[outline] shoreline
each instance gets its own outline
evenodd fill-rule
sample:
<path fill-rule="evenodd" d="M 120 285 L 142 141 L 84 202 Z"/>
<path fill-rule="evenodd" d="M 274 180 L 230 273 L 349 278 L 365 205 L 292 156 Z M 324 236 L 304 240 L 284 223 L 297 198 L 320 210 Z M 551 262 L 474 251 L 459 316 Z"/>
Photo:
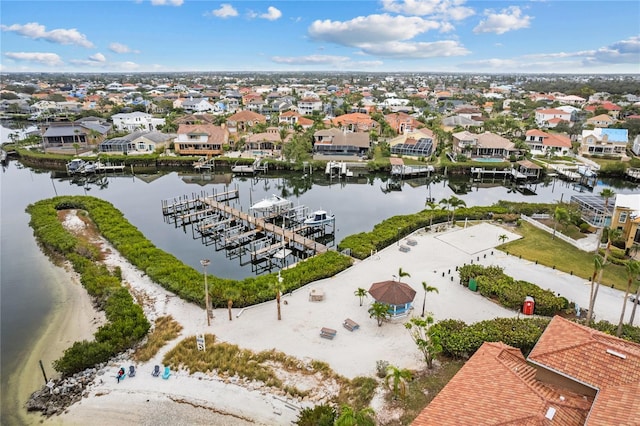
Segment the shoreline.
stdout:
<path fill-rule="evenodd" d="M 54 371 L 52 363 L 62 355 L 64 351 L 76 341 L 93 338 L 93 334 L 104 321 L 104 314 L 95 310 L 89 296 L 78 280 L 77 275 L 66 266 L 60 267 L 52 264 L 51 277 L 51 296 L 54 302 L 54 307 L 35 337 L 29 349 L 24 363 L 9 378 L 9 387 L 16 390 L 8 399 L 10 409 L 15 412 L 9 416 L 9 421 L 14 421 L 18 424 L 40 424 L 44 418 L 40 413 L 28 413 L 24 405 L 34 391 L 38 390 L 45 384 L 38 361 L 42 359 L 47 378 L 56 377 L 60 374 Z"/>

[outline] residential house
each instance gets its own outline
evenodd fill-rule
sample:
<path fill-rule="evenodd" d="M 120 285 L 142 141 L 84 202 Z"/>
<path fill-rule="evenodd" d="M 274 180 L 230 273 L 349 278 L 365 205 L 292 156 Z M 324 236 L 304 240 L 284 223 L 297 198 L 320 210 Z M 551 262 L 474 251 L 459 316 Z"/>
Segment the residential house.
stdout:
<path fill-rule="evenodd" d="M 530 148 L 531 153 L 535 155 L 547 155 L 545 154 L 565 156 L 571 151 L 572 146 L 571 141 L 569 136 L 565 134 L 547 133 L 538 129 L 531 129 L 526 132 L 525 141 Z"/>
<path fill-rule="evenodd" d="M 228 145 L 229 141 L 229 132 L 225 127 L 208 124 L 181 124 L 178 129 L 176 138 L 174 142 L 174 150 L 177 155 L 192 155 L 209 157 L 223 154 L 223 147 Z"/>
<path fill-rule="evenodd" d="M 551 128 L 556 126 L 563 121 L 569 123 L 572 117 L 571 114 L 563 110 L 554 108 L 550 109 L 540 109 L 535 111 L 535 118 L 536 124 L 540 127 L 544 127 Z"/>
<path fill-rule="evenodd" d="M 592 130 L 583 130 L 582 135 L 582 139 L 580 149 L 581 154 L 596 155 L 610 155 L 622 157 L 626 155 L 626 150 L 628 142 L 628 129 L 623 129 L 596 128 Z"/>
<path fill-rule="evenodd" d="M 214 105 L 207 100 L 203 98 L 192 98 L 182 101 L 181 108 L 185 110 L 185 112 L 196 114 L 199 113 L 211 112 L 214 111 Z"/>
<path fill-rule="evenodd" d="M 562 426 L 628 425 L 637 424 L 640 417 L 640 406 L 637 402 L 637 393 L 640 388 L 640 345 L 607 334 L 570 321 L 555 315 L 526 359 L 519 350 L 499 342 L 485 342 L 449 382 L 422 411 L 413 422 L 413 426 L 519 425 Z"/>
<path fill-rule="evenodd" d="M 395 138 L 389 141 L 392 154 L 416 157 L 429 157 L 434 153 L 437 146 L 437 140 L 434 136 L 433 132 L 429 129 L 424 128 L 402 134 Z"/>
<path fill-rule="evenodd" d="M 610 115 L 606 114 L 601 114 L 596 116 L 589 118 L 586 120 L 586 124 L 595 126 L 596 127 L 606 128 L 612 125 L 615 121 Z"/>
<path fill-rule="evenodd" d="M 503 137 L 490 132 L 486 132 L 479 134 L 472 133 L 468 131 L 453 133 L 453 151 L 457 154 L 462 154 L 472 158 L 477 157 L 486 157 L 506 159 L 517 151 L 514 143 Z"/>
<path fill-rule="evenodd" d="M 89 118 L 85 118 L 72 122 L 57 122 L 49 124 L 42 134 L 42 140 L 45 151 L 50 151 L 60 149 L 73 149 L 79 151 L 85 151 L 96 146 L 105 139 L 105 137 L 111 129 L 111 125 L 106 122 Z"/>
<path fill-rule="evenodd" d="M 634 155 L 639 156 L 640 156 L 640 135 L 637 135 L 633 142 L 632 147 L 631 149 Z"/>
<path fill-rule="evenodd" d="M 236 138 L 241 134 L 251 130 L 252 127 L 259 123 L 266 123 L 267 120 L 265 116 L 255 112 L 246 110 L 242 110 L 234 114 L 227 118 L 226 124 L 231 137 Z"/>
<path fill-rule="evenodd" d="M 585 111 L 593 113 L 598 109 L 603 109 L 607 111 L 607 114 L 611 115 L 614 119 L 618 119 L 619 115 L 621 111 L 621 107 L 613 103 L 608 101 L 603 101 L 605 102 L 600 102 L 591 104 L 584 107 Z"/>
<path fill-rule="evenodd" d="M 349 114 L 345 114 L 331 119 L 330 124 L 342 130 L 350 132 L 368 132 L 372 130 L 379 131 L 379 124 L 367 114 L 359 113 L 353 113 Z"/>
<path fill-rule="evenodd" d="M 355 156 L 364 155 L 370 150 L 370 143 L 369 134 L 365 132 L 349 132 L 335 128 L 320 130 L 314 133 L 314 142 L 313 151 L 318 154 L 333 155 L 350 155 Z"/>
<path fill-rule="evenodd" d="M 160 128 L 165 125 L 165 118 L 155 118 L 150 114 L 137 111 L 136 112 L 126 113 L 119 113 L 112 116 L 114 130 L 131 132 L 143 130 L 150 131 L 158 130 Z"/>
<path fill-rule="evenodd" d="M 300 126 L 305 130 L 312 127 L 314 123 L 314 121 L 308 118 L 304 117 L 299 113 L 294 111 L 287 111 L 279 115 L 279 125 L 287 125 L 292 127 L 296 125 Z"/>
<path fill-rule="evenodd" d="M 447 117 L 442 120 L 442 125 L 444 130 L 449 131 L 453 130 L 456 127 L 463 127 L 464 129 L 468 129 L 471 127 L 476 127 L 480 128 L 484 125 L 484 121 L 479 121 L 475 119 L 480 117 L 475 117 L 474 119 L 456 115 Z"/>
<path fill-rule="evenodd" d="M 251 150 L 271 150 L 278 149 L 285 143 L 289 141 L 291 137 L 291 133 L 287 133 L 283 141 L 281 137 L 280 130 L 276 127 L 268 127 L 265 132 L 248 135 L 245 139 L 245 148 Z"/>
<path fill-rule="evenodd" d="M 385 120 L 394 131 L 398 134 L 404 134 L 412 131 L 419 128 L 424 127 L 424 124 L 412 116 L 403 112 L 396 112 L 384 116 Z"/>
<path fill-rule="evenodd" d="M 587 101 L 586 99 L 579 96 L 573 95 L 563 95 L 555 97 L 555 100 L 562 104 L 567 105 L 581 106 L 582 105 Z"/>
<path fill-rule="evenodd" d="M 625 241 L 625 249 L 629 250 L 635 245 L 640 245 L 640 194 L 616 194 L 615 203 L 611 221 L 611 228 L 620 230 L 622 239 Z"/>
<path fill-rule="evenodd" d="M 169 145 L 176 138 L 176 134 L 168 134 L 155 131 L 136 131 L 128 135 L 103 141 L 98 148 L 100 152 L 124 154 L 130 155 L 135 154 L 147 154 L 165 150 Z"/>
<path fill-rule="evenodd" d="M 323 107 L 323 103 L 319 98 L 315 97 L 307 97 L 300 99 L 297 103 L 297 110 L 300 114 L 305 115 L 312 115 L 314 111 L 322 111 Z"/>

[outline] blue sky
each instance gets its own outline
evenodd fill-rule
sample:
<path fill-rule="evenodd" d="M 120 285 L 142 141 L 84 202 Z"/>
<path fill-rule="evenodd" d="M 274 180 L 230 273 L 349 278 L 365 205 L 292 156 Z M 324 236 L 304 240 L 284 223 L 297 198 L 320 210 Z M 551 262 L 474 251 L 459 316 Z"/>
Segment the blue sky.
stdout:
<path fill-rule="evenodd" d="M 44 1 L 2 0 L 0 23 L 0 72 L 114 72 L 233 71 L 360 71 L 383 72 L 560 73 L 640 73 L 640 0 L 608 1 L 535 0 L 525 1 L 419 0 L 343 1 L 298 0 L 282 1 L 124 0 Z"/>

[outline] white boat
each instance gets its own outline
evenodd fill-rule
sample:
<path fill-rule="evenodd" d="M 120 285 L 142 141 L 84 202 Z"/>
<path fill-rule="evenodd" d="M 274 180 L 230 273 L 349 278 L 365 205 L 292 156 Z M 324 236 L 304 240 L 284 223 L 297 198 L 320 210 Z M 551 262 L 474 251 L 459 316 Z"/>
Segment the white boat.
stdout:
<path fill-rule="evenodd" d="M 331 214 L 324 210 L 318 210 L 313 212 L 304 220 L 304 224 L 310 226 L 314 227 L 323 226 L 331 223 L 335 221 L 335 215 Z"/>
<path fill-rule="evenodd" d="M 275 194 L 274 194 L 254 204 L 250 208 L 251 210 L 257 212 L 266 213 L 277 212 L 287 210 L 293 207 L 293 202 L 286 199 Z"/>
<path fill-rule="evenodd" d="M 86 161 L 79 158 L 76 158 L 67 163 L 66 166 L 68 174 L 72 175 L 75 174 L 82 174 L 95 173 L 97 169 L 97 165 L 92 161 Z"/>

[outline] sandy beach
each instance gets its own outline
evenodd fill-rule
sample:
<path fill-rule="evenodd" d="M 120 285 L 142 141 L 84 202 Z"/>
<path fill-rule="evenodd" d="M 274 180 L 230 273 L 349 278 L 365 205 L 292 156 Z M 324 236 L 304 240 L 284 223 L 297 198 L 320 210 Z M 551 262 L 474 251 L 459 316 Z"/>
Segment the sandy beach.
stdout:
<path fill-rule="evenodd" d="M 425 311 L 432 312 L 436 320 L 451 318 L 472 322 L 498 317 L 517 316 L 516 312 L 505 309 L 458 284 L 455 267 L 465 263 L 500 264 L 505 261 L 513 271 L 536 269 L 542 282 L 559 281 L 558 272 L 507 256 L 493 247 L 501 243 L 499 236 L 506 235 L 508 241 L 521 237 L 507 229 L 486 223 L 477 225 L 437 232 L 419 231 L 331 278 L 315 282 L 282 297 L 282 320 L 277 320 L 275 300 L 243 309 L 233 308 L 233 320 L 229 322 L 227 309 L 215 310 L 211 326 L 207 326 L 205 311 L 199 307 L 185 302 L 153 282 L 144 274 L 134 268 L 112 248 L 107 249 L 106 264 L 121 267 L 124 280 L 134 292 L 145 294 L 144 312 L 150 320 L 169 314 L 183 326 L 180 336 L 167 344 L 152 360 L 136 365 L 138 374 L 119 383 L 114 378 L 119 367 L 135 364 L 131 358 L 119 358 L 100 371 L 86 398 L 70 407 L 64 414 L 46 420 L 44 424 L 188 424 L 289 424 L 296 419 L 300 408 L 313 405 L 315 401 L 286 398 L 256 384 L 243 384 L 238 381 L 201 373 L 190 375 L 185 371 L 174 371 L 168 380 L 151 376 L 153 365 L 161 365 L 164 354 L 182 340 L 201 333 L 214 334 L 218 340 L 256 351 L 275 349 L 306 362 L 317 360 L 325 362 L 337 373 L 348 378 L 375 375 L 376 360 L 385 360 L 398 367 L 416 370 L 424 368 L 424 362 L 404 326 L 407 317 L 389 321 L 379 327 L 366 311 L 373 301 L 370 296 L 365 298 L 362 307 L 353 292 L 359 288 L 369 289 L 373 282 L 391 280 L 400 268 L 412 275 L 402 279 L 417 291 L 410 317 L 420 315 L 424 296 L 421 283 L 425 282 L 439 289 L 439 293 L 428 293 Z M 314 382 L 304 383 L 300 377 L 282 377 L 301 389 L 307 388 L 327 399 L 338 391 L 329 384 Z M 76 337 L 91 330 L 68 329 L 69 335 L 53 327 L 42 346 L 55 342 L 67 347 Z M 582 288 L 583 280 L 565 275 L 561 284 L 567 288 Z M 337 330 L 334 340 L 320 338 L 320 330 L 323 326 Z M 347 317 L 360 325 L 351 332 L 341 325 Z M 78 322 L 75 313 L 60 314 L 60 321 Z M 380 413 L 385 411 L 381 398 L 375 398 L 374 409 Z M 323 295 L 322 300 L 312 301 L 311 292 Z M 617 304 L 618 293 L 612 296 Z"/>

